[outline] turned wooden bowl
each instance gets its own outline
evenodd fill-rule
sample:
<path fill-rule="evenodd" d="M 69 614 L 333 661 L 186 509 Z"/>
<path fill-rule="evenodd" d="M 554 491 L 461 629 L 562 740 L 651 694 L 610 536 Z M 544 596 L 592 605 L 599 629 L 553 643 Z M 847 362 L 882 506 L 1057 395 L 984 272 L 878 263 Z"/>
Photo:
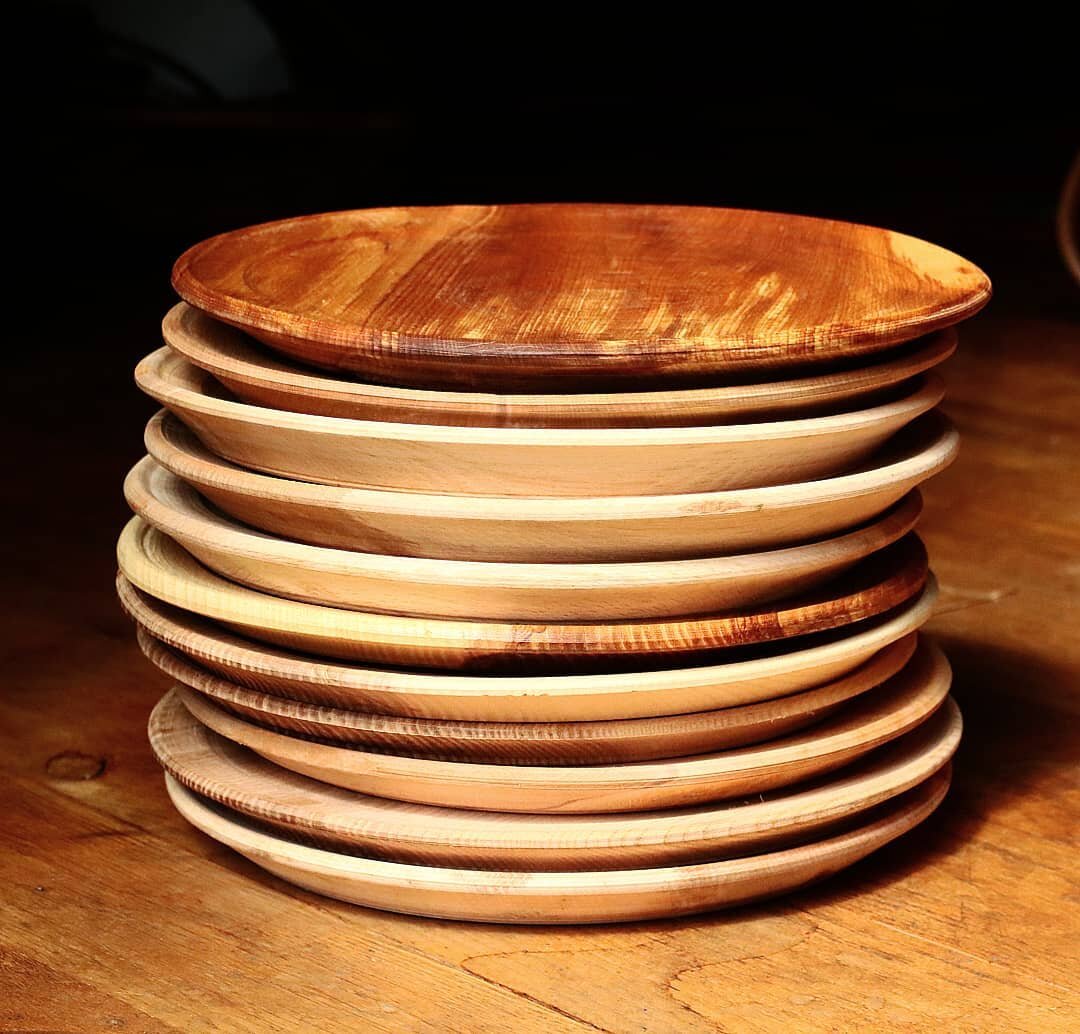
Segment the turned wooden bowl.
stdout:
<path fill-rule="evenodd" d="M 906 667 L 882 685 L 861 694 L 816 726 L 763 743 L 682 758 L 615 764 L 545 765 L 478 763 L 378 752 L 284 734 L 232 715 L 204 695 L 177 684 L 173 690 L 192 714 L 215 732 L 249 748 L 275 764 L 323 782 L 371 795 L 437 806 L 492 811 L 539 813 L 591 813 L 637 811 L 690 805 L 718 799 L 759 793 L 828 773 L 919 726 L 942 705 L 948 693 L 952 674 L 942 652 L 925 639 Z"/>
<path fill-rule="evenodd" d="M 707 613 L 756 605 L 809 590 L 842 573 L 858 561 L 898 540 L 915 526 L 923 504 L 915 491 L 871 524 L 830 539 L 771 551 L 712 558 L 635 563 L 519 564 L 388 556 L 314 546 L 256 532 L 213 510 L 190 486 L 147 456 L 132 469 L 125 482 L 125 494 L 131 508 L 147 522 L 173 538 L 211 570 L 232 580 L 277 596 L 349 609 L 450 618 L 562 622 L 628 620 Z"/>
<path fill-rule="evenodd" d="M 172 415 L 162 411 L 149 421 L 145 437 L 147 450 L 157 462 L 197 489 L 219 509 L 254 528 L 319 545 L 368 552 L 450 559 L 523 563 L 665 560 L 744 551 L 819 539 L 874 519 L 916 486 L 951 464 L 958 450 L 958 433 L 938 412 L 923 416 L 850 474 L 795 484 L 684 495 L 560 498 L 478 497 L 317 485 L 249 471 L 216 456 Z"/>
<path fill-rule="evenodd" d="M 319 706 L 446 721 L 481 721 L 530 724 L 635 719 L 727 709 L 796 694 L 857 674 L 861 667 L 876 664 L 879 654 L 908 639 L 931 617 L 937 592 L 931 575 L 925 590 L 909 603 L 882 617 L 793 642 L 774 643 L 697 667 L 569 675 L 472 675 L 373 668 L 295 653 L 237 636 L 222 626 L 156 599 L 135 588 L 121 573 L 116 582 L 122 607 L 149 635 L 220 678 L 258 693 Z"/>
<path fill-rule="evenodd" d="M 254 691 L 215 675 L 157 639 L 140 626 L 137 638 L 145 656 L 160 670 L 177 683 L 201 693 L 235 716 L 279 731 L 341 744 L 418 756 L 539 765 L 612 763 L 670 758 L 733 748 L 782 736 L 821 720 L 846 702 L 891 678 L 906 664 L 917 646 L 914 633 L 888 646 L 847 676 L 819 687 L 756 704 L 663 717 L 583 722 L 508 722 L 454 721 L 376 714 L 312 704 Z"/>
<path fill-rule="evenodd" d="M 444 388 L 579 391 L 587 385 L 661 383 L 863 356 L 959 322 L 985 305 L 991 290 L 985 274 L 959 256 L 923 241 L 881 229 L 807 217 L 727 209 L 597 204 L 374 209 L 324 214 L 249 227 L 203 241 L 182 255 L 173 269 L 173 286 L 185 301 L 287 354 L 327 368 L 348 370 L 378 383 Z"/>
<path fill-rule="evenodd" d="M 901 397 L 849 412 L 790 420 L 702 427 L 632 428 L 519 428 L 459 427 L 352 420 L 267 409 L 232 400 L 211 376 L 166 347 L 139 362 L 135 379 L 142 389 L 180 417 L 213 452 L 241 466 L 322 484 L 497 496 L 611 496 L 682 493 L 784 483 L 838 473 L 864 459 L 904 425 L 935 406 L 945 391 L 936 373 L 920 375 Z"/>
<path fill-rule="evenodd" d="M 963 722 L 951 699 L 921 726 L 838 772 L 808 784 L 738 800 L 663 811 L 585 815 L 535 815 L 431 807 L 374 797 L 322 783 L 280 767 L 202 725 L 171 693 L 155 707 L 148 729 L 151 746 L 162 768 L 185 787 L 281 834 L 331 849 L 406 863 L 515 871 L 604 870 L 684 864 L 741 856 L 820 837 L 930 778 L 949 762 L 959 742 Z"/>
<path fill-rule="evenodd" d="M 948 764 L 918 786 L 867 814 L 853 829 L 831 831 L 824 839 L 759 855 L 685 865 L 586 872 L 547 872 L 493 871 L 475 868 L 441 868 L 395 862 L 326 850 L 283 837 L 197 795 L 166 774 L 167 791 L 180 814 L 200 831 L 243 855 L 268 872 L 303 889 L 359 905 L 422 916 L 482 922 L 533 924 L 578 924 L 644 920 L 708 911 L 769 897 L 823 879 L 860 860 L 918 825 L 934 812 L 949 789 L 951 769 Z"/>
<path fill-rule="evenodd" d="M 224 623 L 254 638 L 325 656 L 398 666 L 510 672 L 541 669 L 571 670 L 651 659 L 652 663 L 828 630 L 881 614 L 911 599 L 924 586 L 928 571 L 925 550 L 914 532 L 856 565 L 851 571 L 811 594 L 778 603 L 692 618 L 637 622 L 542 624 L 421 618 L 342 609 L 278 598 L 228 581 L 208 570 L 173 540 L 135 516 L 125 528 L 118 543 L 119 568 L 134 585 L 164 601 Z"/>
<path fill-rule="evenodd" d="M 209 372 L 239 399 L 259 406 L 302 413 L 363 420 L 472 426 L 523 427 L 648 427 L 720 424 L 748 420 L 770 420 L 854 408 L 855 400 L 892 388 L 946 360 L 956 349 L 956 330 L 945 330 L 872 357 L 859 365 L 772 380 L 689 389 L 565 394 L 505 394 L 428 390 L 367 383 L 335 377 L 282 360 L 249 336 L 182 302 L 168 312 L 162 326 L 164 341 L 195 365 Z"/>

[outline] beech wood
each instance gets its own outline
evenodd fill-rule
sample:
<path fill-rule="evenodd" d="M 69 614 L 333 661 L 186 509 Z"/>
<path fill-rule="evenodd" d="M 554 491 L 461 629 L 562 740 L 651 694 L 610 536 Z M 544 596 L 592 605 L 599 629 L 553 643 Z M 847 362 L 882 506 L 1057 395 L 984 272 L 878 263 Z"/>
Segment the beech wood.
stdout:
<path fill-rule="evenodd" d="M 824 537 L 873 519 L 919 484 L 951 465 L 958 448 L 958 434 L 949 422 L 937 412 L 924 415 L 853 473 L 802 483 L 706 493 L 658 496 L 553 498 L 456 496 L 318 485 L 251 472 L 214 455 L 175 417 L 162 410 L 146 425 L 146 447 L 155 460 L 194 487 L 223 511 L 255 528 L 319 545 L 377 553 L 465 560 L 535 563 L 664 560 L 772 547 Z"/>
<path fill-rule="evenodd" d="M 828 716 L 847 701 L 893 677 L 907 662 L 916 648 L 914 633 L 882 650 L 853 673 L 821 687 L 760 703 L 682 715 L 586 722 L 505 722 L 455 721 L 382 715 L 320 706 L 261 693 L 217 677 L 138 628 L 139 645 L 149 660 L 171 679 L 206 696 L 237 717 L 280 731 L 347 745 L 414 755 L 464 760 L 538 764 L 589 764 L 650 760 L 698 754 L 764 741 L 794 732 Z"/>
<path fill-rule="evenodd" d="M 177 684 L 173 690 L 195 717 L 221 735 L 247 746 L 272 762 L 324 782 L 372 795 L 448 807 L 528 813 L 637 811 L 688 805 L 721 798 L 757 793 L 829 772 L 923 723 L 945 700 L 951 679 L 950 668 L 941 651 L 925 640 L 906 667 L 886 683 L 861 695 L 825 721 L 809 729 L 767 743 L 689 757 L 658 761 L 576 766 L 520 765 L 436 760 L 346 747 L 285 735 L 233 716 L 202 695 Z"/>
<path fill-rule="evenodd" d="M 681 426 L 779 418 L 849 408 L 853 400 L 890 388 L 942 362 L 956 350 L 956 331 L 949 329 L 883 353 L 863 365 L 772 381 L 677 390 L 522 395 L 411 389 L 338 378 L 284 361 L 248 336 L 181 301 L 166 314 L 162 328 L 165 342 L 195 365 L 208 371 L 239 399 L 261 406 L 303 413 L 366 420 L 473 426 L 528 427 L 558 427 Z"/>
<path fill-rule="evenodd" d="M 366 906 L 419 915 L 484 922 L 573 924 L 638 920 L 702 912 L 771 896 L 830 876 L 915 827 L 936 809 L 948 790 L 952 770 L 947 767 L 892 803 L 886 803 L 866 824 L 815 843 L 750 857 L 662 868 L 594 872 L 530 873 L 425 867 L 342 854 L 290 841 L 260 830 L 234 813 L 211 807 L 166 774 L 167 792 L 181 815 L 207 835 L 242 854 L 272 874 L 313 892 Z"/>
<path fill-rule="evenodd" d="M 950 760 L 959 742 L 962 724 L 959 711 L 951 699 L 921 726 L 838 773 L 796 788 L 708 806 L 631 814 L 544 816 L 437 808 L 388 800 L 330 786 L 278 767 L 202 725 L 171 693 L 156 706 L 149 722 L 149 739 L 158 761 L 171 776 L 188 788 L 283 834 L 335 850 L 418 864 L 520 871 L 594 870 L 657 867 L 743 855 L 817 836 L 926 780 Z"/>
<path fill-rule="evenodd" d="M 861 409 L 821 416 L 765 422 L 695 427 L 618 428 L 494 428 L 351 420 L 268 409 L 232 400 L 211 376 L 165 346 L 141 360 L 134 375 L 140 388 L 182 419 L 213 452 L 241 466 L 321 484 L 495 496 L 613 496 L 699 492 L 784 483 L 841 473 L 863 460 L 902 427 L 937 404 L 945 394 L 942 380 L 934 371 L 918 376 L 902 396 Z"/>
<path fill-rule="evenodd" d="M 145 632 L 218 676 L 253 691 L 310 704 L 379 713 L 449 720 L 540 723 L 644 718 L 730 708 L 799 693 L 847 677 L 922 626 L 932 612 L 938 591 L 932 575 L 922 593 L 889 616 L 864 622 L 821 641 L 821 637 L 758 648 L 752 656 L 694 668 L 578 675 L 488 676 L 370 668 L 292 653 L 237 636 L 225 628 L 138 591 L 121 573 L 116 586 L 123 607 Z"/>
<path fill-rule="evenodd" d="M 133 584 L 161 600 L 224 623 L 258 639 L 326 656 L 401 666 L 535 673 L 538 668 L 577 669 L 643 658 L 662 659 L 700 655 L 719 648 L 755 644 L 828 630 L 878 615 L 911 599 L 924 586 L 928 569 L 925 549 L 914 533 L 857 565 L 845 576 L 805 597 L 722 614 L 648 622 L 552 624 L 506 623 L 407 617 L 341 609 L 279 598 L 226 581 L 205 568 L 176 543 L 135 516 L 122 532 L 117 548 L 120 569 Z"/>
<path fill-rule="evenodd" d="M 253 531 L 212 510 L 192 488 L 147 456 L 130 471 L 123 490 L 134 513 L 178 542 L 212 571 L 240 584 L 292 599 L 350 609 L 442 618 L 569 622 L 664 618 L 749 607 L 809 591 L 850 569 L 856 562 L 893 543 L 913 528 L 923 507 L 920 495 L 912 493 L 872 523 L 830 539 L 766 552 L 672 561 L 577 564 L 515 564 L 390 556 L 314 546 Z"/>

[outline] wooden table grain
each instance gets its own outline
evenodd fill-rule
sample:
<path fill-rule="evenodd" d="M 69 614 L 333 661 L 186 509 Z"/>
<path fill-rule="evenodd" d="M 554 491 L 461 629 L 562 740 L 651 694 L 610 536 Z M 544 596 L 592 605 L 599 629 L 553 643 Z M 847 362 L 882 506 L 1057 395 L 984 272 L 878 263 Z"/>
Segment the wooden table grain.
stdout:
<path fill-rule="evenodd" d="M 932 627 L 952 658 L 966 729 L 952 793 L 928 824 L 836 878 L 783 900 L 696 918 L 604 928 L 514 929 L 414 919 L 324 901 L 286 886 L 192 830 L 172 811 L 145 736 L 145 719 L 168 681 L 144 660 L 113 596 L 113 542 L 124 518 L 119 479 L 139 453 L 143 409 L 117 359 L 110 368 L 94 351 L 40 380 L 41 401 L 24 407 L 26 437 L 3 484 L 5 634 L 0 722 L 0 1029 L 14 1031 L 612 1031 L 1071 1031 L 1080 1025 L 1076 867 L 1078 723 L 1080 700 L 1080 329 L 1063 319 L 998 316 L 991 310 L 962 335 L 961 350 L 944 370 L 951 388 L 946 408 L 965 436 L 959 462 L 927 487 L 923 533 L 944 592 Z M 83 402 L 82 420 L 71 419 L 70 398 Z"/>

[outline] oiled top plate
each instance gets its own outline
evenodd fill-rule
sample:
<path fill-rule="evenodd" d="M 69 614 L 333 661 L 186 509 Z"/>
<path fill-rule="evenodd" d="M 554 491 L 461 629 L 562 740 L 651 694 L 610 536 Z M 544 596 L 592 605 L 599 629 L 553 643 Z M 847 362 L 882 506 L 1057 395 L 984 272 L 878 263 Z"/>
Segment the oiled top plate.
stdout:
<path fill-rule="evenodd" d="M 501 812 L 554 813 L 585 813 L 643 811 L 748 795 L 792 784 L 832 771 L 918 726 L 939 708 L 948 694 L 952 671 L 940 650 L 925 639 L 907 665 L 891 679 L 855 698 L 822 722 L 805 730 L 756 745 L 656 761 L 576 765 L 501 764 L 435 759 L 349 747 L 283 734 L 234 716 L 204 696 L 177 683 L 173 691 L 195 717 L 221 735 L 250 748 L 276 764 L 324 782 L 377 796 L 439 806 Z"/>
<path fill-rule="evenodd" d="M 862 561 L 846 574 L 809 595 L 759 607 L 692 618 L 642 622 L 544 624 L 471 621 L 411 617 L 341 609 L 282 599 L 226 581 L 202 566 L 177 543 L 136 517 L 123 530 L 117 548 L 120 569 L 135 586 L 163 601 L 225 623 L 261 640 L 331 657 L 411 667 L 512 672 L 609 666 L 618 659 L 669 658 L 805 635 L 839 627 L 881 614 L 913 597 L 926 582 L 927 553 L 915 533 Z"/>
<path fill-rule="evenodd" d="M 173 287 L 192 305 L 245 330 L 277 349 L 323 366 L 350 370 L 383 382 L 436 386 L 552 385 L 567 381 L 668 380 L 861 355 L 953 324 L 976 312 L 989 298 L 989 281 L 979 269 L 943 248 L 888 230 L 805 217 L 729 209 L 652 206 L 538 205 L 375 209 L 323 214 L 242 229 L 203 241 L 183 254 L 173 269 Z"/>
<path fill-rule="evenodd" d="M 274 825 L 288 835 L 310 838 L 321 845 L 403 862 L 527 871 L 624 868 L 680 864 L 760 851 L 763 845 L 793 841 L 888 800 L 930 777 L 950 759 L 959 741 L 962 725 L 958 708 L 950 701 L 917 729 L 842 771 L 810 784 L 749 799 L 674 810 L 617 815 L 531 815 L 439 808 L 377 798 L 321 783 L 278 766 L 202 725 L 171 693 L 155 707 L 148 729 L 152 749 L 166 771 L 189 789 L 256 820 Z"/>
<path fill-rule="evenodd" d="M 237 851 L 270 872 L 305 889 L 357 904 L 411 914 L 463 920 L 512 923 L 592 923 L 637 920 L 694 913 L 764 898 L 830 876 L 908 831 L 932 813 L 947 792 L 951 773 L 947 765 L 928 780 L 866 816 L 865 824 L 816 842 L 759 855 L 683 866 L 591 872 L 520 872 L 426 867 L 329 851 L 271 835 L 237 814 L 198 797 L 166 773 L 167 792 L 181 815 L 204 833 Z"/>

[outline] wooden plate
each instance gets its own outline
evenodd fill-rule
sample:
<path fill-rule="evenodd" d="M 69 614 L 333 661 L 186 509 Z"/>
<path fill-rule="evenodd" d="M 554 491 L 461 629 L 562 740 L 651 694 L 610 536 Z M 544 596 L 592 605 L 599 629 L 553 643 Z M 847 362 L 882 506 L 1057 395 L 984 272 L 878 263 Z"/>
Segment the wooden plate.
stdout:
<path fill-rule="evenodd" d="M 574 924 L 641 920 L 702 912 L 772 896 L 825 878 L 854 863 L 918 825 L 934 811 L 948 790 L 952 770 L 947 766 L 918 786 L 866 816 L 866 823 L 818 842 L 749 857 L 661 868 L 587 872 L 528 873 L 427 867 L 333 852 L 301 844 L 265 832 L 237 814 L 206 802 L 166 774 L 168 793 L 179 813 L 203 833 L 240 853 L 265 870 L 303 889 L 360 905 L 423 916 L 488 922 Z"/>
<path fill-rule="evenodd" d="M 430 387 L 582 384 L 591 381 L 661 381 L 857 356 L 957 323 L 980 309 L 991 293 L 984 273 L 953 253 L 908 236 L 865 226 L 795 216 L 728 209 L 580 204 L 536 205 L 380 209 L 323 214 L 251 227 L 205 240 L 182 255 L 173 269 L 173 286 L 184 300 L 281 351 L 322 366 L 352 370 L 377 381 Z"/>
<path fill-rule="evenodd" d="M 852 571 L 809 597 L 718 615 L 650 622 L 551 624 L 506 623 L 407 617 L 339 609 L 277 598 L 227 581 L 209 571 L 172 540 L 136 517 L 123 530 L 118 545 L 119 568 L 134 585 L 163 601 L 225 623 L 260 640 L 331 657 L 408 667 L 535 672 L 537 668 L 552 667 L 564 670 L 647 657 L 659 660 L 808 634 L 842 626 L 885 612 L 913 597 L 926 582 L 926 551 L 914 533 L 857 565 Z"/>
<path fill-rule="evenodd" d="M 343 744 L 400 753 L 475 761 L 539 764 L 590 764 L 650 760 L 698 754 L 750 744 L 788 734 L 826 717 L 845 702 L 891 678 L 908 662 L 917 645 L 914 633 L 885 648 L 851 674 L 820 687 L 774 700 L 731 708 L 663 717 L 583 722 L 512 722 L 452 721 L 384 715 L 320 706 L 261 693 L 225 680 L 196 665 L 140 628 L 137 634 L 142 652 L 164 673 L 185 687 L 195 689 L 237 717 L 281 731 Z"/>
<path fill-rule="evenodd" d="M 472 426 L 525 427 L 651 427 L 729 423 L 739 419 L 761 420 L 849 407 L 851 400 L 893 387 L 947 359 L 956 349 L 956 333 L 951 328 L 883 354 L 881 358 L 856 367 L 780 381 L 679 390 L 526 395 L 433 391 L 403 388 L 340 379 L 284 362 L 239 331 L 182 302 L 168 312 L 163 323 L 163 340 L 192 363 L 210 373 L 240 399 L 256 405 L 302 413 L 366 420 Z"/>
<path fill-rule="evenodd" d="M 921 497 L 915 491 L 871 524 L 831 539 L 772 551 L 724 557 L 639 563 L 519 564 L 387 556 L 314 546 L 256 532 L 211 509 L 191 487 L 146 456 L 131 471 L 123 486 L 128 503 L 139 516 L 180 543 L 209 569 L 234 581 L 279 596 L 337 607 L 432 617 L 555 622 L 628 620 L 708 613 L 756 605 L 810 590 L 847 570 L 858 561 L 896 541 L 913 528 L 922 509 Z"/>
<path fill-rule="evenodd" d="M 618 815 L 542 816 L 437 808 L 388 800 L 330 786 L 278 767 L 200 724 L 171 693 L 156 706 L 148 726 L 153 753 L 169 774 L 184 786 L 251 819 L 323 847 L 408 863 L 517 871 L 599 870 L 674 865 L 746 854 L 817 835 L 922 783 L 950 760 L 960 740 L 962 721 L 952 699 L 918 728 L 833 776 L 789 790 L 703 807 Z"/>
<path fill-rule="evenodd" d="M 370 751 L 307 740 L 270 730 L 231 715 L 204 696 L 179 685 L 173 689 L 196 718 L 221 735 L 250 748 L 273 763 L 330 784 L 381 797 L 447 807 L 527 813 L 583 813 L 637 811 L 689 805 L 722 798 L 759 793 L 826 773 L 901 735 L 925 721 L 944 701 L 952 678 L 948 664 L 938 648 L 924 641 L 907 666 L 886 683 L 861 695 L 831 717 L 807 730 L 762 744 L 696 756 L 659 761 L 575 766 L 519 765 L 438 760 Z"/>
<path fill-rule="evenodd" d="M 233 635 L 228 630 L 138 591 L 120 574 L 116 584 L 123 608 L 151 635 L 222 678 L 251 690 L 311 704 L 380 713 L 451 720 L 536 723 L 644 718 L 735 707 L 802 692 L 844 678 L 922 626 L 932 612 L 937 591 L 932 575 L 921 595 L 892 614 L 838 632 L 741 652 L 738 658 L 703 667 L 586 675 L 512 676 L 467 675 L 368 668 L 294 654 Z"/>
<path fill-rule="evenodd" d="M 494 496 L 610 496 L 696 492 L 784 483 L 839 473 L 865 458 L 911 420 L 935 406 L 944 394 L 943 382 L 935 372 L 918 376 L 901 397 L 863 409 L 824 416 L 768 422 L 697 427 L 631 428 L 510 428 L 445 426 L 352 420 L 267 409 L 232 400 L 210 375 L 166 347 L 144 358 L 135 369 L 138 386 L 181 418 L 213 452 L 243 466 L 315 483 Z"/>
<path fill-rule="evenodd" d="M 178 419 L 162 410 L 146 426 L 146 448 L 156 461 L 196 488 L 224 512 L 256 528 L 319 545 L 377 553 L 469 560 L 533 563 L 664 560 L 757 549 L 822 538 L 873 519 L 917 485 L 947 467 L 957 454 L 958 436 L 950 422 L 934 411 L 902 431 L 861 470 L 831 478 L 789 485 L 685 495 L 620 497 L 614 505 L 610 497 L 548 498 L 455 496 L 317 485 L 252 472 L 215 457 Z"/>

